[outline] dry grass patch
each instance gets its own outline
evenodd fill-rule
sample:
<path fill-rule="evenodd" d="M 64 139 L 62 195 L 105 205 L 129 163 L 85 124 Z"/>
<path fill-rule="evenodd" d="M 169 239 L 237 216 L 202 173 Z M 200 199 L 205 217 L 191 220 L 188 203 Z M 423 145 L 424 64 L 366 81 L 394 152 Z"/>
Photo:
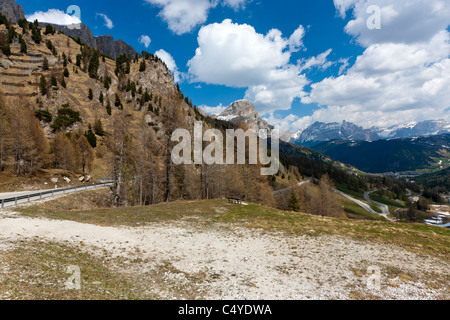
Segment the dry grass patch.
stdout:
<path fill-rule="evenodd" d="M 182 220 L 191 223 L 200 228 L 206 228 L 220 224 L 220 228 L 244 227 L 269 231 L 281 231 L 286 234 L 293 235 L 300 235 L 304 234 L 316 236 L 325 235 L 337 235 L 364 241 L 370 241 L 403 247 L 404 249 L 422 254 L 429 254 L 438 256 L 447 261 L 450 253 L 450 230 L 418 224 L 391 223 L 384 221 L 377 221 L 342 219 L 315 216 L 301 213 L 283 211 L 254 204 L 244 205 L 236 205 L 230 204 L 225 200 L 210 200 L 208 201 L 185 201 L 166 203 L 144 207 L 117 208 L 67 211 L 61 210 L 57 202 L 47 202 L 47 204 L 18 209 L 23 215 L 31 217 L 43 217 L 52 219 L 67 220 L 104 226 L 128 226 L 135 227 Z"/>

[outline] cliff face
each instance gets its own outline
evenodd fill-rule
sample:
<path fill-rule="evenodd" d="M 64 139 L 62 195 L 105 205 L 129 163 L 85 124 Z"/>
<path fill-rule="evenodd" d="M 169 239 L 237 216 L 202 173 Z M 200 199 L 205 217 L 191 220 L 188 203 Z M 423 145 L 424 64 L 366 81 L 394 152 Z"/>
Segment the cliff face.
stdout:
<path fill-rule="evenodd" d="M 0 0 L 0 12 L 8 18 L 11 22 L 15 24 L 17 23 L 19 19 L 21 19 L 25 18 L 25 13 L 24 15 L 23 7 L 20 5 L 16 4 L 14 0 Z"/>
<path fill-rule="evenodd" d="M 109 56 L 115 59 L 122 54 L 130 54 L 134 57 L 136 53 L 135 49 L 121 40 L 116 40 L 111 36 L 109 35 L 94 37 L 92 31 L 85 25 L 81 23 L 80 28 L 69 28 L 65 26 L 51 24 L 55 29 L 62 32 L 66 35 L 70 36 L 76 39 L 79 38 L 82 42 L 95 49 L 100 51 Z M 39 23 L 40 27 L 44 28 L 48 23 Z"/>
<path fill-rule="evenodd" d="M 265 129 L 271 131 L 273 127 L 269 125 L 266 121 L 262 119 L 255 109 L 253 103 L 247 100 L 240 100 L 233 103 L 223 112 L 217 117 L 220 120 L 229 121 L 234 123 L 239 119 L 244 121 L 250 129 L 260 130 L 261 129 Z"/>
<path fill-rule="evenodd" d="M 116 58 L 122 54 L 131 54 L 133 57 L 137 53 L 134 48 L 127 44 L 123 41 L 119 39 L 120 40 L 114 40 L 113 36 L 107 35 L 103 36 L 95 37 L 96 46 L 97 50 L 98 50 L 111 57 Z"/>

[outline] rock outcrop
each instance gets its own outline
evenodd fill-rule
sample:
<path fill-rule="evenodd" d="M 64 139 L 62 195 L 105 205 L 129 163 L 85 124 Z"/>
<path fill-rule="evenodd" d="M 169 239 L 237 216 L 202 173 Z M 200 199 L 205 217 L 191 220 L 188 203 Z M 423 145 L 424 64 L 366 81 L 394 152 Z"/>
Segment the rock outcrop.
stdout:
<path fill-rule="evenodd" d="M 86 25 L 82 24 L 79 25 L 79 28 L 70 28 L 66 26 L 51 24 L 56 30 L 62 32 L 66 35 L 70 36 L 76 39 L 80 37 L 80 41 L 95 49 L 100 51 L 105 54 L 115 59 L 122 54 L 130 54 L 134 57 L 137 53 L 135 49 L 121 40 L 114 40 L 113 37 L 109 35 L 94 37 L 92 32 Z M 47 23 L 40 22 L 40 27 L 45 27 Z"/>
<path fill-rule="evenodd" d="M 17 4 L 14 0 L 0 0 L 0 12 L 7 17 L 9 21 L 10 21 L 14 24 L 17 24 L 19 19 L 21 19 L 25 18 L 25 15 L 22 6 Z"/>
<path fill-rule="evenodd" d="M 234 123 L 239 119 L 243 121 L 248 125 L 249 129 L 253 129 L 257 130 L 264 129 L 270 131 L 274 128 L 269 125 L 266 121 L 261 118 L 254 107 L 253 103 L 247 100 L 240 100 L 233 103 L 223 112 L 217 117 L 217 119 Z"/>
<path fill-rule="evenodd" d="M 120 40 L 114 40 L 113 36 L 107 35 L 103 36 L 95 37 L 96 45 L 96 49 L 111 57 L 116 58 L 122 54 L 130 54 L 134 57 L 137 53 L 134 48 L 123 41 L 119 39 Z"/>

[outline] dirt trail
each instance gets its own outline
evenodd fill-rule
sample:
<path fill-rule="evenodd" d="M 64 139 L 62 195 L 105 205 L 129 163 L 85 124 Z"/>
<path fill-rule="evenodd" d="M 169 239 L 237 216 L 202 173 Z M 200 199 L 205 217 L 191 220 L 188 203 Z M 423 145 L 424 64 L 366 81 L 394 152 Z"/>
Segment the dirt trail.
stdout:
<path fill-rule="evenodd" d="M 395 247 L 346 239 L 335 236 L 287 236 L 281 233 L 268 233 L 242 228 L 229 229 L 218 225 L 204 229 L 199 229 L 200 224 L 183 221 L 159 224 L 146 227 L 103 227 L 68 221 L 26 218 L 8 213 L 0 213 L 0 254 L 7 245 L 16 241 L 32 239 L 37 236 L 42 240 L 77 245 L 82 243 L 86 251 L 102 256 L 105 250 L 114 257 L 134 257 L 138 251 L 140 256 L 149 261 L 126 271 L 139 273 L 155 268 L 158 264 L 170 262 L 177 271 L 165 275 L 176 282 L 189 282 L 187 275 L 201 273 L 207 274 L 209 280 L 201 284 L 202 292 L 208 292 L 206 299 L 347 299 L 356 297 L 373 296 L 385 299 L 421 299 L 450 298 L 448 278 L 449 265 L 441 260 L 417 255 Z M 370 265 L 381 269 L 381 289 L 367 289 L 367 269 Z M 399 269 L 410 280 L 404 281 L 390 273 L 393 268 Z M 162 288 L 159 293 L 169 299 L 173 297 Z M 438 284 L 429 287 L 430 279 L 438 279 Z"/>

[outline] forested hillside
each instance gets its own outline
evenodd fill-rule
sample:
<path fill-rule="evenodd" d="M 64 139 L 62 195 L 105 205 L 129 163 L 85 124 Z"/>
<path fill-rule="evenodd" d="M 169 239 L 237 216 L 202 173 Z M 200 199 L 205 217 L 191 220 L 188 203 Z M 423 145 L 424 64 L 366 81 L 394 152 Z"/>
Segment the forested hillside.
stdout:
<path fill-rule="evenodd" d="M 365 172 L 378 173 L 412 171 L 423 169 L 431 169 L 439 164 L 436 159 L 448 157 L 450 148 L 450 134 L 445 134 L 440 136 L 386 140 L 379 140 L 371 142 L 347 140 L 340 140 L 323 143 L 313 147 L 313 149 L 326 155 L 336 160 L 352 165 Z"/>
<path fill-rule="evenodd" d="M 170 138 L 174 130 L 180 128 L 192 130 L 194 121 L 199 120 L 204 122 L 204 130 L 214 127 L 224 130 L 234 125 L 205 117 L 180 90 L 167 66 L 158 57 L 146 52 L 136 56 L 122 55 L 115 60 L 87 46 L 80 41 L 66 36 L 49 25 L 41 30 L 37 21 L 33 24 L 20 19 L 19 25 L 11 25 L 2 17 L 0 28 L 0 40 L 2 49 L 0 68 L 1 79 L 0 110 L 0 170 L 5 174 L 30 177 L 45 170 L 63 170 L 80 174 L 89 174 L 95 177 L 111 177 L 116 183 L 111 200 L 116 206 L 157 203 L 163 201 L 186 199 L 204 199 L 230 196 L 241 197 L 259 203 L 272 204 L 272 194 L 268 179 L 259 175 L 260 166 L 214 166 L 198 165 L 174 166 L 170 160 L 172 143 Z"/>

